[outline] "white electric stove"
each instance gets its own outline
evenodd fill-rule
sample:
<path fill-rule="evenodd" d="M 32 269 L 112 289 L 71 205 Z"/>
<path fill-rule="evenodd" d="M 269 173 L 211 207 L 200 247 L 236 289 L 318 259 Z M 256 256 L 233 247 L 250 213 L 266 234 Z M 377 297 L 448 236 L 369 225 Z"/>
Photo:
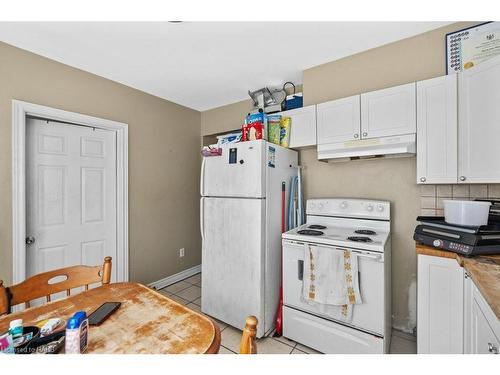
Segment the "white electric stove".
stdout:
<path fill-rule="evenodd" d="M 391 312 L 390 203 L 385 201 L 337 198 L 333 199 L 308 199 L 306 209 L 307 217 L 306 224 L 282 234 L 283 250 L 283 291 L 284 295 L 283 324 L 283 336 L 325 353 L 387 353 L 389 349 L 392 323 Z M 354 305 L 351 320 L 339 320 L 336 306 L 310 304 L 302 299 L 302 281 L 304 254 L 308 246 L 324 247 L 332 251 L 350 250 L 358 259 L 358 275 L 362 304 Z"/>

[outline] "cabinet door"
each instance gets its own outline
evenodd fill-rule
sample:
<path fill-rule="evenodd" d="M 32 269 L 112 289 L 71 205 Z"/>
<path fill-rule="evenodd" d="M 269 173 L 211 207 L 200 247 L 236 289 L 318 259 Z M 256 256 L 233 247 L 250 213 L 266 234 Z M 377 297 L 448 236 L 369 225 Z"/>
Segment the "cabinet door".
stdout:
<path fill-rule="evenodd" d="M 499 338 L 500 332 L 500 322 L 487 303 L 475 285 L 473 285 L 473 297 L 471 315 L 471 353 L 476 354 L 498 354 L 500 350 L 500 342 Z"/>
<path fill-rule="evenodd" d="M 468 272 L 464 270 L 464 316 L 463 349 L 464 354 L 468 354 L 472 353 L 472 331 L 473 321 L 472 316 L 473 296 L 473 292 L 474 284 Z"/>
<path fill-rule="evenodd" d="M 290 117 L 291 119 L 290 148 L 297 148 L 316 145 L 316 106 L 314 105 L 287 111 L 281 113 L 282 116 Z"/>
<path fill-rule="evenodd" d="M 455 259 L 444 258 L 424 255 L 418 255 L 418 281 L 417 304 L 417 352 L 427 354 L 463 353 L 463 270 Z"/>
<path fill-rule="evenodd" d="M 457 178 L 457 80 L 457 76 L 453 74 L 428 80 L 417 82 L 417 183 L 457 183 Z"/>
<path fill-rule="evenodd" d="M 460 73 L 458 78 L 459 94 L 459 181 L 466 183 L 500 183 L 500 158 L 498 154 L 498 142 L 500 135 L 500 56 L 484 62 L 477 66 Z"/>
<path fill-rule="evenodd" d="M 361 120 L 362 138 L 369 138 L 382 137 L 415 133 L 416 129 L 416 111 L 415 88 L 415 83 L 412 83 L 398 86 L 366 93 L 361 95 Z"/>
<path fill-rule="evenodd" d="M 474 301 L 472 308 L 472 318 L 473 322 L 472 333 L 472 354 L 498 354 L 499 350 L 499 342 L 488 322 L 488 321 L 476 301 Z"/>
<path fill-rule="evenodd" d="M 357 95 L 323 103 L 317 105 L 318 144 L 323 144 L 336 143 L 360 138 L 360 96 Z"/>

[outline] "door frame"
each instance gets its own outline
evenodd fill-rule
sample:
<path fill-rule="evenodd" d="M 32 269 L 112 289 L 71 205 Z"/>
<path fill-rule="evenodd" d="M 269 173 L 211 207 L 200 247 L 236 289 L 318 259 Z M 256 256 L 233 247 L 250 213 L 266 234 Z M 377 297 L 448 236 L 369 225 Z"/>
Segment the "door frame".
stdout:
<path fill-rule="evenodd" d="M 129 281 L 129 239 L 128 216 L 128 124 L 90 116 L 17 100 L 12 100 L 12 220 L 13 268 L 13 277 L 12 284 L 20 283 L 26 279 L 26 193 L 25 189 L 26 175 L 26 116 L 32 116 L 45 118 L 71 124 L 77 124 L 116 132 L 117 145 L 116 149 L 117 181 L 117 259 L 112 266 L 116 268 L 117 281 Z"/>

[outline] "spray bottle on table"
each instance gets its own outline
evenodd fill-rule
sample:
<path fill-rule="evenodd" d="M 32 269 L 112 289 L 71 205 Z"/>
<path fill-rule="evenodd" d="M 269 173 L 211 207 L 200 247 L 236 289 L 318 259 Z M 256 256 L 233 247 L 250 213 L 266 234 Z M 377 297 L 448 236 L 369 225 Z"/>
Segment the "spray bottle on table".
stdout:
<path fill-rule="evenodd" d="M 88 319 L 85 311 L 79 311 L 74 314 L 68 321 L 66 329 L 65 346 L 65 354 L 80 354 L 85 352 L 87 348 L 88 342 Z"/>

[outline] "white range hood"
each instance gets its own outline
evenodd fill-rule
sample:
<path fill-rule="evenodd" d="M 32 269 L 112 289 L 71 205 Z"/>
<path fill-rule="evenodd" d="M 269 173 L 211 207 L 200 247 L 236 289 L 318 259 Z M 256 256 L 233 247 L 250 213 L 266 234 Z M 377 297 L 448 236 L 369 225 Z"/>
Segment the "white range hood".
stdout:
<path fill-rule="evenodd" d="M 407 134 L 401 135 L 359 140 L 354 140 L 343 142 L 318 145 L 317 147 L 319 160 L 332 161 L 340 161 L 362 159 L 386 157 L 391 157 L 414 156 L 416 152 L 416 134 Z"/>

